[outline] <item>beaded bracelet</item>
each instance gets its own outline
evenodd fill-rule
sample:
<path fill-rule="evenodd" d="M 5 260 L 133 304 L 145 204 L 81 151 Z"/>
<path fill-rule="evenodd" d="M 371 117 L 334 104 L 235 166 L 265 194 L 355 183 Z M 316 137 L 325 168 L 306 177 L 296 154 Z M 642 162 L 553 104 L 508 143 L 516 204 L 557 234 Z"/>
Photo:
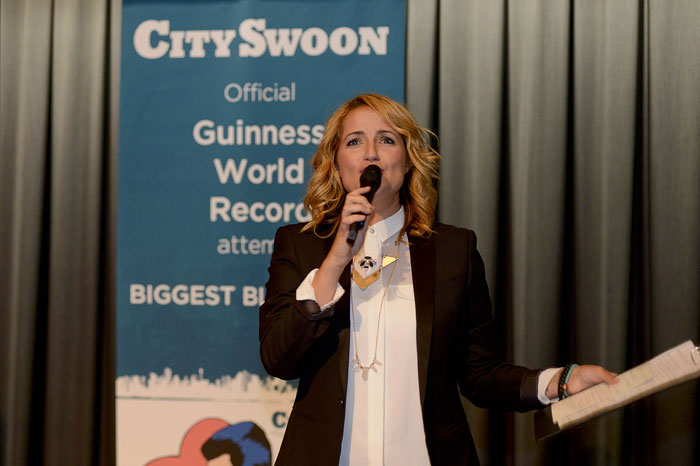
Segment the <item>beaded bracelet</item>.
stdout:
<path fill-rule="evenodd" d="M 558 395 L 560 399 L 568 398 L 570 395 L 567 390 L 568 390 L 568 382 L 572 372 L 575 367 L 578 367 L 578 364 L 573 363 L 569 363 L 564 367 L 559 379 L 558 386 Z"/>

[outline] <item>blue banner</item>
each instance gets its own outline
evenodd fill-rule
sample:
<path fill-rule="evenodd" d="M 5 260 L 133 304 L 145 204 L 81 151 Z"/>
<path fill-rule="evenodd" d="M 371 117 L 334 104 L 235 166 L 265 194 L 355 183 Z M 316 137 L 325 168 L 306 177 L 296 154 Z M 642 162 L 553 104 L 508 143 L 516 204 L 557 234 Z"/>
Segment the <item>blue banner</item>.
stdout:
<path fill-rule="evenodd" d="M 363 92 L 380 92 L 402 102 L 404 91 L 405 1 L 147 1 L 123 0 L 118 227 L 117 464 L 208 464 L 201 447 L 209 440 L 223 436 L 232 441 L 243 432 L 260 428 L 274 456 L 279 447 L 296 385 L 268 377 L 261 365 L 258 347 L 258 307 L 262 302 L 275 229 L 284 224 L 309 220 L 301 200 L 310 174 L 308 163 L 322 135 L 326 118 L 346 99 Z"/>

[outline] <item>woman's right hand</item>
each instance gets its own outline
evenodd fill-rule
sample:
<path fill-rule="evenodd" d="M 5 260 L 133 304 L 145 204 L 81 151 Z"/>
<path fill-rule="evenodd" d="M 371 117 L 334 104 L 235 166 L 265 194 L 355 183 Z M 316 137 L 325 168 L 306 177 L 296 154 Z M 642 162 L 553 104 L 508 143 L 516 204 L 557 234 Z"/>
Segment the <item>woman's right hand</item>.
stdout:
<path fill-rule="evenodd" d="M 341 214 L 340 224 L 330 251 L 327 258 L 330 259 L 339 266 L 344 267 L 360 249 L 363 243 L 369 220 L 374 211 L 374 208 L 364 195 L 372 189 L 368 186 L 359 188 L 347 194 L 345 200 Z M 363 228 L 358 231 L 357 237 L 352 247 L 348 244 L 347 240 L 352 224 L 365 221 Z"/>
<path fill-rule="evenodd" d="M 341 213 L 340 224 L 335 236 L 332 247 L 320 267 L 312 283 L 318 302 L 322 306 L 331 301 L 341 274 L 347 265 L 362 246 L 370 218 L 374 212 L 374 208 L 364 195 L 371 190 L 370 186 L 365 186 L 347 193 Z M 354 245 L 350 246 L 346 240 L 352 224 L 365 221 L 363 228 L 359 231 Z"/>

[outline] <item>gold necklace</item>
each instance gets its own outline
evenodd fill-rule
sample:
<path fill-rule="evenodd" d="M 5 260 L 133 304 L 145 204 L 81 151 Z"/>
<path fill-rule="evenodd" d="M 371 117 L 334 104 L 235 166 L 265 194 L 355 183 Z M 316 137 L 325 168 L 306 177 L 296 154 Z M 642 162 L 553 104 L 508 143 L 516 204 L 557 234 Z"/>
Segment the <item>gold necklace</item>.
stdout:
<path fill-rule="evenodd" d="M 386 296 L 387 291 L 391 282 L 395 270 L 397 266 L 399 254 L 401 238 L 396 239 L 397 248 L 396 255 L 396 259 L 388 263 L 393 263 L 392 271 L 383 292 L 378 315 L 377 328 L 375 338 L 374 356 L 372 362 L 367 366 L 363 366 L 359 357 L 358 351 L 355 312 L 353 303 L 351 301 L 352 323 L 353 331 L 354 353 L 354 359 L 349 363 L 355 364 L 354 371 L 357 372 L 362 371 L 362 377 L 366 382 L 370 369 L 377 373 L 377 366 L 381 366 L 382 362 L 377 359 L 379 328 L 380 330 L 381 315 Z"/>

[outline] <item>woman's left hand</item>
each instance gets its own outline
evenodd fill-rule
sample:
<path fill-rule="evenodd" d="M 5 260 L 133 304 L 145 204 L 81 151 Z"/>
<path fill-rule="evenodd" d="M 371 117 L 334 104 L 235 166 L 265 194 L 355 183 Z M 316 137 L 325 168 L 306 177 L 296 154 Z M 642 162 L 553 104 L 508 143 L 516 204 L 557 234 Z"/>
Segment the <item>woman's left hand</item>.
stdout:
<path fill-rule="evenodd" d="M 600 383 L 604 382 L 608 384 L 614 384 L 618 382 L 617 374 L 611 372 L 598 365 L 580 365 L 573 369 L 567 383 L 567 392 L 571 395 L 578 393 Z M 546 396 L 551 399 L 558 398 L 558 383 L 563 369 L 557 372 L 552 378 L 549 383 L 546 392 Z"/>

